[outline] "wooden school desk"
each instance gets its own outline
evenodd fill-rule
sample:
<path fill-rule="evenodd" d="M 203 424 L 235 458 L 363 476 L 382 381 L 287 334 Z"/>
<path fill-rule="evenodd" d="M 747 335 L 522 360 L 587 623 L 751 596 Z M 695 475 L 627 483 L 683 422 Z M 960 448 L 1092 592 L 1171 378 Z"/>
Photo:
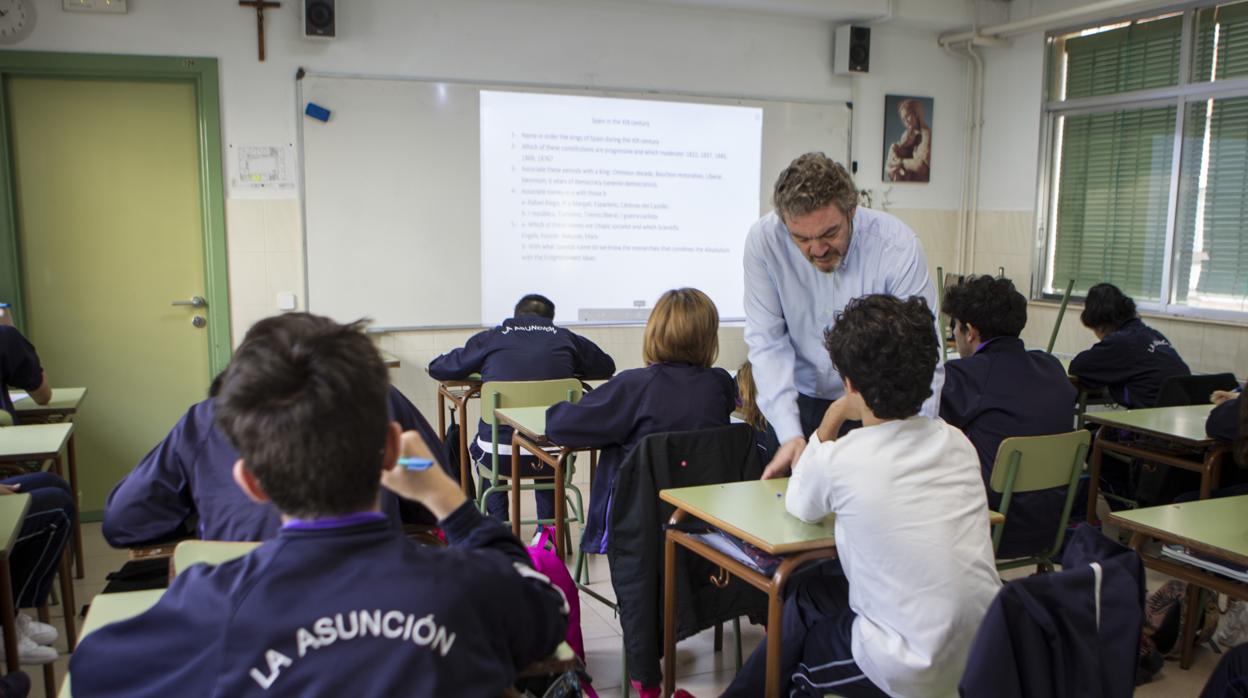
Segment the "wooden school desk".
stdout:
<path fill-rule="evenodd" d="M 452 403 L 459 429 L 458 438 L 458 447 L 461 491 L 469 492 L 469 469 L 468 446 L 467 401 L 479 396 L 482 385 L 480 374 L 474 374 L 467 379 L 438 381 L 437 398 L 438 420 L 438 434 L 445 441 L 447 434 L 447 425 L 446 421 L 447 409 L 446 404 L 448 400 Z"/>
<path fill-rule="evenodd" d="M 781 478 L 670 489 L 660 491 L 660 499 L 676 507 L 668 524 L 677 524 L 690 515 L 747 542 L 767 553 L 784 559 L 773 575 L 768 577 L 704 543 L 697 535 L 669 528 L 665 538 L 663 672 L 664 696 L 671 696 L 675 686 L 676 546 L 681 546 L 712 562 L 768 595 L 769 603 L 766 636 L 766 697 L 778 697 L 782 620 L 785 585 L 796 569 L 806 562 L 836 557 L 833 514 L 816 524 L 807 524 L 789 514 L 785 508 L 784 497 L 790 478 Z M 989 510 L 989 525 L 1004 523 L 1005 516 Z"/>
<path fill-rule="evenodd" d="M 88 392 L 84 386 L 75 388 L 54 388 L 51 400 L 46 405 L 39 405 L 27 397 L 14 403 L 18 424 L 27 424 L 63 422 L 72 422 Z M 76 564 L 76 579 L 84 579 L 84 553 L 79 512 L 81 510 L 74 436 L 71 432 L 67 446 L 68 480 L 75 505 L 75 516 L 73 522 L 73 547 Z"/>
<path fill-rule="evenodd" d="M 3 624 L 3 636 L 6 665 L 9 671 L 16 671 L 19 667 L 18 643 L 16 629 L 16 615 L 11 577 L 9 556 L 16 541 L 32 499 L 29 494 L 0 495 L 0 544 L 4 545 L 0 559 L 0 620 Z"/>
<path fill-rule="evenodd" d="M 184 571 L 191 565 L 198 563 L 215 565 L 230 561 L 243 556 L 260 546 L 261 542 L 237 542 L 194 540 L 186 540 L 178 543 L 170 560 L 170 575 L 171 579 Z"/>
<path fill-rule="evenodd" d="M 777 698 L 779 689 L 781 629 L 785 585 L 798 567 L 807 562 L 835 557 L 834 516 L 830 515 L 818 524 L 806 524 L 785 511 L 784 494 L 790 479 L 784 478 L 661 490 L 659 499 L 676 507 L 669 523 L 674 524 L 692 516 L 750 543 L 765 552 L 784 559 L 770 578 L 713 548 L 692 534 L 670 528 L 666 532 L 664 559 L 664 665 L 663 670 L 664 696 L 671 696 L 675 686 L 676 545 L 681 546 L 710 561 L 768 595 L 768 617 L 766 633 L 766 697 Z"/>
<path fill-rule="evenodd" d="M 1107 451 L 1201 473 L 1200 499 L 1205 499 L 1217 485 L 1222 458 L 1229 450 L 1229 444 L 1206 436 L 1205 423 L 1214 404 L 1197 405 L 1089 413 L 1085 420 L 1100 425 L 1094 441 L 1089 466 L 1089 483 L 1086 521 L 1096 523 L 1096 504 L 1103 453 Z M 1137 443 L 1124 443 L 1111 438 L 1119 429 L 1140 437 L 1150 437 Z M 1182 451 L 1204 455 L 1200 460 L 1182 457 Z"/>
<path fill-rule="evenodd" d="M 1131 547 L 1141 554 L 1146 566 L 1188 583 L 1187 612 L 1181 644 L 1180 666 L 1185 670 L 1191 666 L 1199 588 L 1209 589 L 1248 602 L 1248 584 L 1178 561 L 1161 557 L 1159 552 L 1144 548 L 1145 541 L 1154 540 L 1162 544 L 1184 545 L 1190 552 L 1248 566 L 1248 495 L 1143 508 L 1111 513 L 1108 521 L 1132 532 Z"/>
<path fill-rule="evenodd" d="M 96 595 L 92 600 L 81 630 L 82 637 L 105 625 L 138 616 L 154 606 L 164 593 L 164 589 L 147 590 Z M 59 698 L 70 698 L 72 694 L 70 683 L 71 677 L 67 674 L 58 693 Z"/>
<path fill-rule="evenodd" d="M 566 448 L 554 443 L 546 436 L 546 406 L 502 408 L 495 410 L 495 419 L 513 428 L 512 444 L 513 466 L 517 463 L 521 449 L 531 452 L 539 461 L 553 468 L 556 529 L 556 538 L 560 555 L 566 558 L 572 553 L 565 544 L 567 532 L 565 495 L 567 474 L 565 466 L 570 455 L 583 449 Z M 510 480 L 510 512 L 513 532 L 518 538 L 520 534 L 520 479 L 513 476 Z M 558 449 L 554 454 L 544 449 Z"/>

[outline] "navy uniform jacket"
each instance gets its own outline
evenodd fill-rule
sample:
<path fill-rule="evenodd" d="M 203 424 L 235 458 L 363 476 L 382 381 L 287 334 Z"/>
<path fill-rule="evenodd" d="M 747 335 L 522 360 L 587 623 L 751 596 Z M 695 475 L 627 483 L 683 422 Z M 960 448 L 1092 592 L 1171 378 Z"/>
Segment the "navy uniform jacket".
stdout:
<path fill-rule="evenodd" d="M 576 377 L 600 378 L 612 375 L 615 370 L 615 362 L 593 342 L 566 329 L 554 325 L 552 320 L 537 316 L 518 316 L 504 321 L 500 326 L 476 334 L 462 347 L 437 357 L 428 366 L 429 375 L 438 380 L 462 379 L 479 372 L 483 381 L 521 381 L 558 379 Z M 483 421 L 479 425 L 478 437 L 486 443 L 492 442 L 492 428 Z M 511 444 L 512 428 L 499 424 L 499 444 Z"/>
<path fill-rule="evenodd" d="M 16 415 L 6 387 L 10 386 L 23 390 L 32 391 L 38 389 L 43 381 L 43 371 L 34 347 L 16 328 L 0 324 L 0 408 L 10 413 L 16 422 Z"/>
<path fill-rule="evenodd" d="M 166 437 L 124 478 L 116 485 L 106 500 L 102 529 L 105 539 L 114 547 L 138 546 L 182 536 L 189 518 L 198 514 L 197 537 L 207 540 L 238 541 L 257 541 L 273 537 L 281 525 L 279 512 L 270 504 L 258 504 L 249 499 L 233 481 L 232 470 L 240 455 L 215 424 L 212 398 L 191 407 Z M 416 430 L 437 454 L 443 446 L 435 431 L 401 392 L 391 386 L 389 396 L 390 416 L 406 430 Z M 384 488 L 382 494 L 383 509 L 399 522 L 399 499 Z"/>
<path fill-rule="evenodd" d="M 568 605 L 561 592 L 531 568 L 527 552 L 501 523 L 487 519 L 468 501 L 442 522 L 452 548 L 422 547 L 389 527 L 379 515 L 357 514 L 335 522 L 312 522 L 309 528 L 286 527 L 250 555 L 218 566 L 194 565 L 177 577 L 155 607 L 140 616 L 104 627 L 83 639 L 71 661 L 74 693 L 81 696 L 165 697 L 170 696 L 499 696 L 521 669 L 551 653 L 566 633 Z"/>
<path fill-rule="evenodd" d="M 1238 436 L 1240 427 L 1239 420 L 1240 401 L 1244 399 L 1244 391 L 1248 391 L 1247 383 L 1237 398 L 1225 401 L 1220 405 L 1214 407 L 1207 419 L 1206 426 L 1206 432 L 1211 437 L 1227 441 L 1234 441 Z"/>
<path fill-rule="evenodd" d="M 737 401 L 737 385 L 723 368 L 705 368 L 686 364 L 660 363 L 622 372 L 574 404 L 563 402 L 548 408 L 546 418 L 546 433 L 552 442 L 562 446 L 602 449 L 593 485 L 581 548 L 590 552 L 605 552 L 607 523 L 616 473 L 627 455 L 642 438 L 654 433 L 695 430 L 728 425 Z"/>
<path fill-rule="evenodd" d="M 1154 407 L 1161 384 L 1168 377 L 1190 375 L 1191 371 L 1165 336 L 1144 324 L 1139 318 L 1134 318 L 1073 359 L 1069 368 L 1070 374 L 1078 377 L 1084 386 L 1094 389 L 1106 386 L 1115 401 L 1129 409 Z"/>
<path fill-rule="evenodd" d="M 1007 583 L 998 594 L 977 631 L 959 687 L 962 698 L 1082 698 L 1132 695 L 1143 618 L 1145 570 L 1138 554 L 1103 536 L 1091 526 L 1080 525 L 1067 545 L 1061 561 L 1062 571 L 1025 577 Z"/>
<path fill-rule="evenodd" d="M 1016 337 L 997 337 L 983 344 L 972 357 L 947 361 L 940 410 L 941 418 L 964 432 L 978 453 L 984 481 L 988 483 L 1000 443 L 1006 438 L 1064 433 L 1073 430 L 1073 411 L 1077 394 L 1059 361 L 1047 352 L 1026 350 L 1023 341 Z M 1039 552 L 1052 544 L 1056 534 L 1056 525 L 1065 500 L 1063 487 L 1051 490 L 1018 494 L 1012 499 L 998 555 L 1002 557 L 1016 557 Z M 989 506 L 994 509 L 1000 505 L 1001 496 L 988 490 Z"/>

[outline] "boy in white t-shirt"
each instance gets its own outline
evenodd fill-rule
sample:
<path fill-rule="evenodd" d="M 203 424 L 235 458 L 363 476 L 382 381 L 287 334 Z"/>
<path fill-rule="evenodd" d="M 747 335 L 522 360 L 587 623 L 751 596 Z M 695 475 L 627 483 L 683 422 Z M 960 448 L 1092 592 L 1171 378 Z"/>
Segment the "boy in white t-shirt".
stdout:
<path fill-rule="evenodd" d="M 888 295 L 870 295 L 851 301 L 825 336 L 825 345 L 845 383 L 846 395 L 832 404 L 793 470 L 785 501 L 788 512 L 811 523 L 833 513 L 840 566 L 826 565 L 796 578 L 785 606 L 782 630 L 782 695 L 898 696 L 932 698 L 954 695 L 976 630 L 1000 586 L 991 544 L 987 504 L 976 451 L 960 430 L 917 414 L 924 400 L 931 395 L 930 385 L 937 358 L 937 339 L 931 312 L 922 297 L 904 301 Z M 765 646 L 759 646 L 724 695 L 755 696 L 764 693 Z M 844 420 L 861 420 L 864 426 L 836 439 Z"/>

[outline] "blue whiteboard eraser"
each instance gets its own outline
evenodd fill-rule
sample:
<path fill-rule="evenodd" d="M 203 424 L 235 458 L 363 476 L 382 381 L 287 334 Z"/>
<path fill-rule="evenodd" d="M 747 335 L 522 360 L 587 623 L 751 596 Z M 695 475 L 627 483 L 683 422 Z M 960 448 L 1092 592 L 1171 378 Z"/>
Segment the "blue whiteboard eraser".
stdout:
<path fill-rule="evenodd" d="M 310 117 L 326 123 L 330 119 L 331 111 L 323 107 L 312 102 L 309 102 L 306 107 L 305 114 Z"/>

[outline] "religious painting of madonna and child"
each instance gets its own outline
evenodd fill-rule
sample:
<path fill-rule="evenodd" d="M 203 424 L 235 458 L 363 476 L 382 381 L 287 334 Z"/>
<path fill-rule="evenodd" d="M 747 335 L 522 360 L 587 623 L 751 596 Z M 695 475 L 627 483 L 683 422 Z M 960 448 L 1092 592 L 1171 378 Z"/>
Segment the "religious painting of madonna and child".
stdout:
<path fill-rule="evenodd" d="M 932 148 L 933 98 L 887 95 L 885 101 L 883 172 L 883 181 L 900 182 L 929 182 L 930 178 Z"/>

